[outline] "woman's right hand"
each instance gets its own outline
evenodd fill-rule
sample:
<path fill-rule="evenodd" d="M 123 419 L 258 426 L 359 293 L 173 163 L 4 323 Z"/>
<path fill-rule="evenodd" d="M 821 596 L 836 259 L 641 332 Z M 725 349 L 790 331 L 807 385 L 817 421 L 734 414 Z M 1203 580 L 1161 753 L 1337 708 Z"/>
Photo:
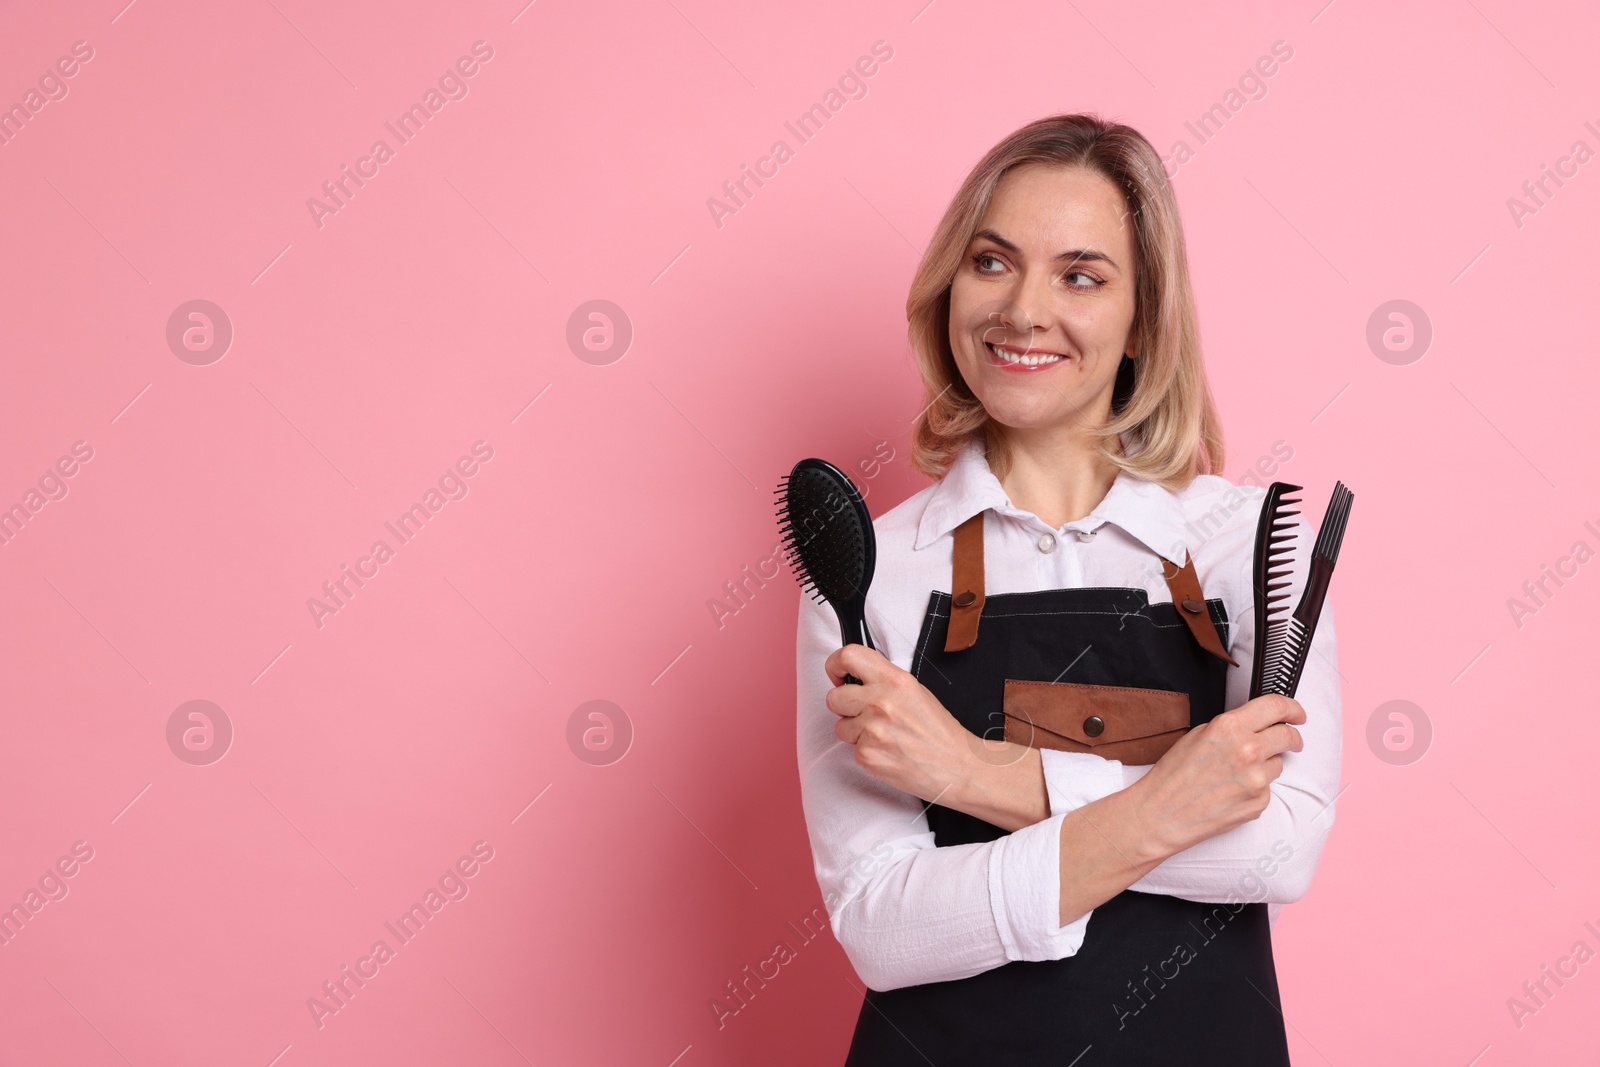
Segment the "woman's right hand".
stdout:
<path fill-rule="evenodd" d="M 1156 836 L 1157 851 L 1171 855 L 1261 816 L 1271 799 L 1271 783 L 1282 774 L 1282 751 L 1302 751 L 1303 740 L 1295 725 L 1306 723 L 1306 713 L 1297 700 L 1268 693 L 1188 730 L 1132 788 L 1141 794 L 1140 815 Z"/>

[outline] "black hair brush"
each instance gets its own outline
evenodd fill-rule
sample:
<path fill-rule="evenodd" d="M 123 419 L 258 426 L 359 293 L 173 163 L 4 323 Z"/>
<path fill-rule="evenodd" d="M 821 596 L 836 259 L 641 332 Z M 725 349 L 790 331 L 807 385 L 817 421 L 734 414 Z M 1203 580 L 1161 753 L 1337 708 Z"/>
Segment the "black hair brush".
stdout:
<path fill-rule="evenodd" d="M 875 567 L 875 532 L 862 495 L 844 473 L 824 460 L 809 457 L 796 464 L 790 474 L 781 479 L 778 489 L 778 515 L 787 559 L 802 588 L 810 591 L 814 599 L 828 602 L 839 619 L 843 644 L 860 644 L 876 649 L 865 623 L 865 600 Z M 860 685 L 860 680 L 847 674 L 844 681 Z"/>
<path fill-rule="evenodd" d="M 1279 592 L 1289 586 L 1294 546 L 1282 543 L 1296 540 L 1291 517 L 1300 513 L 1288 508 L 1300 500 L 1287 494 L 1300 491 L 1302 487 L 1276 481 L 1269 487 L 1258 523 L 1253 564 L 1256 654 L 1253 661 L 1250 699 L 1270 693 L 1294 697 L 1304 667 L 1343 538 L 1354 495 L 1343 483 L 1337 481 L 1313 549 L 1304 591 L 1292 615 L 1285 617 L 1289 592 Z"/>

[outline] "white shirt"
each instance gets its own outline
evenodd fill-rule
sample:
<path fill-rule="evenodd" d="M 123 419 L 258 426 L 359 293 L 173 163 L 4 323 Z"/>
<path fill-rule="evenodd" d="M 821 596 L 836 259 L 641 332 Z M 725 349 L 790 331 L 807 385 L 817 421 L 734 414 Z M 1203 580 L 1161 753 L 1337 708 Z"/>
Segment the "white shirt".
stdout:
<path fill-rule="evenodd" d="M 1068 812 L 1129 786 L 1150 770 L 1088 754 L 1040 750 L 1051 816 L 989 842 L 937 847 L 920 798 L 887 786 L 856 765 L 854 747 L 837 739 L 824 695 L 831 686 L 822 663 L 841 643 L 833 609 L 802 593 L 797 628 L 797 745 L 803 807 L 818 881 L 835 935 L 864 982 L 876 991 L 971 976 L 1015 960 L 1041 961 L 1072 956 L 1082 945 L 1093 911 L 1064 926 L 1059 923 L 1060 825 Z M 1229 652 L 1240 666 L 1227 668 L 1225 711 L 1247 702 L 1255 641 L 1251 575 L 1254 535 L 1266 489 L 1202 474 L 1177 493 L 1121 471 L 1102 502 L 1087 516 L 1053 530 L 1035 515 L 1012 505 L 977 444 L 967 445 L 944 478 L 873 520 L 877 543 L 876 571 L 866 601 L 867 625 L 883 656 L 908 671 L 932 590 L 950 591 L 954 527 L 985 508 L 985 589 L 988 594 L 1098 586 L 1143 588 L 1152 604 L 1172 601 L 1156 552 L 1179 563 L 1191 552 L 1204 594 L 1223 599 L 1229 621 Z M 1295 698 L 1306 710 L 1302 752 L 1283 752 L 1283 771 L 1262 816 L 1172 856 L 1130 887 L 1135 890 L 1207 902 L 1267 901 L 1274 923 L 1282 905 L 1304 896 L 1332 823 L 1340 773 L 1341 716 L 1332 596 L 1326 601 Z M 1326 503 L 1302 491 L 1288 608 L 1298 604 L 1316 534 L 1303 511 Z"/>

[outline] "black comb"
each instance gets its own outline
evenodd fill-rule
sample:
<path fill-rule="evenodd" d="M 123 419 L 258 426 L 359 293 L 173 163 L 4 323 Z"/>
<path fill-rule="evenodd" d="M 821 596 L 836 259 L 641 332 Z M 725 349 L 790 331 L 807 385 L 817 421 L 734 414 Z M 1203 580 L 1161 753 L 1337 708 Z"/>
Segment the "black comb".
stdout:
<path fill-rule="evenodd" d="M 1275 674 L 1269 684 L 1271 691 L 1294 696 L 1304 667 L 1341 545 L 1353 500 L 1353 494 L 1341 481 L 1336 483 L 1315 544 L 1305 588 L 1296 610 L 1287 621 Z"/>
<path fill-rule="evenodd" d="M 1293 544 L 1296 537 L 1292 517 L 1300 513 L 1289 508 L 1300 500 L 1288 494 L 1300 491 L 1303 487 L 1284 482 L 1274 482 L 1269 486 L 1258 522 L 1252 570 L 1256 653 L 1253 658 L 1251 687 L 1248 696 L 1253 699 L 1270 691 L 1267 687 L 1273 673 L 1268 665 L 1277 663 L 1285 637 L 1286 621 L 1282 616 L 1290 593 L 1278 591 L 1290 585 Z"/>
<path fill-rule="evenodd" d="M 1314 546 L 1304 590 L 1292 615 L 1285 617 L 1289 592 L 1279 592 L 1290 584 L 1293 546 L 1283 543 L 1297 539 L 1291 517 L 1300 513 L 1287 508 L 1300 500 L 1286 495 L 1302 488 L 1277 481 L 1270 486 L 1258 524 L 1253 571 L 1257 653 L 1254 659 L 1250 698 L 1270 693 L 1294 697 L 1325 600 L 1349 516 L 1354 494 L 1341 482 L 1337 481 Z"/>
<path fill-rule="evenodd" d="M 865 600 L 875 567 L 875 532 L 862 495 L 842 471 L 822 459 L 808 458 L 797 463 L 790 474 L 781 479 L 778 489 L 778 517 L 787 559 L 798 581 L 816 600 L 828 602 L 839 619 L 843 644 L 860 644 L 876 649 L 865 624 Z M 847 674 L 844 681 L 860 685 L 860 680 Z"/>

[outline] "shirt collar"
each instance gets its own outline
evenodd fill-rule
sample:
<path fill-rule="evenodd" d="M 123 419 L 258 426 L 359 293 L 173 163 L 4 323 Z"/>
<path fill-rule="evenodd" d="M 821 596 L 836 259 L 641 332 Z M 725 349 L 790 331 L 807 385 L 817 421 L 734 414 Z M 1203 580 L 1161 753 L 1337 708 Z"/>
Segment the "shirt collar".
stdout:
<path fill-rule="evenodd" d="M 1093 531 L 1105 522 L 1116 526 L 1157 554 L 1179 563 L 1187 554 L 1186 526 L 1182 509 L 1174 494 L 1159 484 L 1120 470 L 1107 494 L 1089 515 L 1062 526 L 1062 531 Z M 989 509 L 1026 521 L 1037 517 L 1014 506 L 989 466 L 982 441 L 975 437 L 963 444 L 943 479 L 935 486 L 920 521 L 913 548 L 920 550 L 947 534 L 967 518 Z"/>

